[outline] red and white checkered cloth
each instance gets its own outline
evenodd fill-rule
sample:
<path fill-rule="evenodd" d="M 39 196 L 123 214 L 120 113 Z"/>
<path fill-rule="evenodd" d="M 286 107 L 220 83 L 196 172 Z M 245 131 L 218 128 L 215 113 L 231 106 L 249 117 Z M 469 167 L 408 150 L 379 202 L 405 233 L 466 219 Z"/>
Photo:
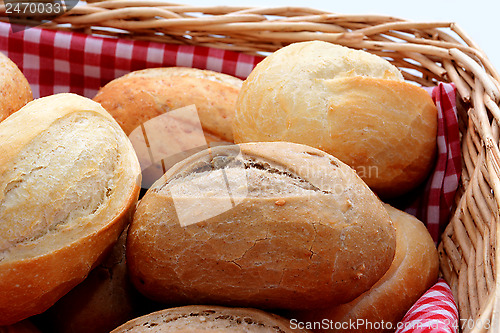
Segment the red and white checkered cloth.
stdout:
<path fill-rule="evenodd" d="M 410 309 L 399 324 L 396 333 L 453 333 L 457 332 L 459 326 L 458 311 L 449 286 L 444 280 L 440 279 L 437 283 L 424 294 Z"/>
<path fill-rule="evenodd" d="M 178 66 L 212 70 L 246 79 L 254 67 L 263 58 L 230 51 L 204 47 L 167 44 L 92 36 L 84 34 L 41 29 L 37 27 L 19 31 L 14 33 L 8 23 L 0 22 L 0 50 L 19 66 L 29 81 L 35 98 L 63 92 L 71 92 L 91 98 L 95 96 L 99 88 L 114 79 L 132 71 L 148 68 Z"/>
<path fill-rule="evenodd" d="M 46 30 L 41 28 L 31 28 L 14 33 L 8 23 L 0 22 L 0 50 L 16 63 L 30 82 L 35 98 L 63 92 L 71 92 L 93 98 L 100 87 L 112 80 L 132 71 L 154 67 L 182 66 L 213 70 L 245 79 L 254 67 L 263 58 L 224 50 L 195 46 L 175 45 L 93 36 L 77 33 Z M 434 239 L 438 241 L 439 233 L 447 223 L 450 210 L 457 187 L 461 168 L 460 146 L 455 101 L 455 91 L 453 85 L 441 84 L 430 92 L 438 108 L 439 113 L 438 130 L 438 154 L 435 169 L 416 200 L 407 210 L 425 223 Z"/>
<path fill-rule="evenodd" d="M 461 160 L 460 137 L 457 116 L 455 87 L 451 84 L 440 83 L 438 86 L 427 90 L 432 96 L 438 110 L 437 156 L 434 169 L 423 189 L 416 199 L 406 211 L 415 216 L 425 223 L 436 244 L 440 235 L 444 230 L 449 219 L 450 212 L 458 186 L 461 173 Z"/>

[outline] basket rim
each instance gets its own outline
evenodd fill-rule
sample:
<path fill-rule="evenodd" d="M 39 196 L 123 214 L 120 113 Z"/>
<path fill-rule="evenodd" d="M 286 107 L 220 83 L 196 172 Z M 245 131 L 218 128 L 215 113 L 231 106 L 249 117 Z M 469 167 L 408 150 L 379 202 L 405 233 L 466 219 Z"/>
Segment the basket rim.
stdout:
<path fill-rule="evenodd" d="M 474 237 L 489 238 L 491 245 L 490 254 L 495 258 L 487 265 L 492 265 L 495 275 L 500 272 L 500 258 L 497 254 L 500 238 L 496 236 L 500 229 L 495 226 L 500 214 L 500 151 L 499 147 L 500 129 L 500 76 L 484 52 L 456 22 L 414 22 L 390 16 L 374 15 L 337 14 L 304 7 L 266 7 L 198 6 L 181 5 L 152 0 L 106 0 L 89 2 L 49 22 L 26 20 L 18 22 L 48 29 L 74 31 L 117 38 L 128 38 L 166 43 L 206 46 L 263 56 L 296 41 L 321 40 L 371 52 L 385 58 L 402 70 L 405 79 L 426 86 L 432 86 L 441 81 L 454 83 L 465 110 L 460 114 L 466 127 L 462 134 L 462 144 L 465 157 L 463 193 L 457 200 L 457 207 L 441 243 L 442 270 L 454 286 L 458 301 L 465 304 L 469 315 L 476 314 L 475 318 L 487 318 L 498 312 L 499 294 L 496 284 L 491 289 L 487 300 L 480 300 L 478 295 L 484 295 L 484 286 L 477 281 L 473 283 L 477 268 L 473 262 L 482 258 L 469 258 L 467 251 L 474 250 L 478 243 Z M 0 7 L 0 21 L 8 21 L 3 3 Z M 492 222 L 486 220 L 478 212 L 490 210 Z M 487 304 L 482 309 L 471 311 L 479 304 Z"/>

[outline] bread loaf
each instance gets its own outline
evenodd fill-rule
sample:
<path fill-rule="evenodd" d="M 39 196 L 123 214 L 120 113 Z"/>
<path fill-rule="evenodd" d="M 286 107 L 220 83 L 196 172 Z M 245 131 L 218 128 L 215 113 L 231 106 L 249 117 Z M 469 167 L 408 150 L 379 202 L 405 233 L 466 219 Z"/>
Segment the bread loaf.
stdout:
<path fill-rule="evenodd" d="M 324 150 L 354 168 L 365 182 L 382 197 L 394 197 L 406 192 L 418 185 L 425 179 L 432 165 L 436 146 L 437 122 L 437 110 L 429 94 L 419 87 L 404 81 L 398 69 L 385 60 L 375 55 L 320 41 L 292 44 L 277 51 L 259 63 L 245 81 L 239 95 L 233 126 L 235 142 L 284 141 L 302 143 Z"/>
<path fill-rule="evenodd" d="M 71 94 L 59 94 L 33 101 L 0 123 L 0 225 L 0 325 L 8 325 L 46 310 L 73 287 L 80 283 L 102 258 L 103 253 L 112 246 L 128 222 L 137 201 L 140 178 L 140 167 L 132 146 L 123 131 L 108 113 L 97 103 L 89 99 Z"/>
<path fill-rule="evenodd" d="M 221 146 L 201 152 L 179 163 L 167 172 L 143 197 L 134 216 L 127 241 L 127 260 L 132 281 L 143 294 L 155 300 L 172 304 L 217 304 L 266 308 L 307 309 L 343 303 L 351 300 L 370 288 L 388 269 L 394 256 L 395 242 L 395 230 L 381 202 L 351 168 L 322 151 L 299 144 L 278 142 Z"/>
<path fill-rule="evenodd" d="M 391 206 L 384 205 L 396 227 L 396 252 L 394 260 L 390 268 L 378 282 L 368 291 L 349 303 L 321 310 L 300 312 L 290 315 L 303 323 L 320 323 L 325 320 L 329 323 L 328 328 L 313 330 L 317 332 L 354 332 L 358 333 L 369 332 L 393 332 L 405 314 L 421 295 L 426 291 L 436 282 L 439 270 L 439 263 L 437 250 L 433 241 L 424 224 L 414 217 Z"/>
<path fill-rule="evenodd" d="M 32 100 L 33 100 L 32 92 L 29 83 L 23 74 L 15 64 L 10 59 L 0 52 L 0 99 L 3 103 L 0 103 L 0 122 Z"/>
<path fill-rule="evenodd" d="M 133 320 L 115 329 L 110 333 L 123 333 L 128 332 L 132 333 L 153 332 L 190 333 L 206 333 L 211 332 L 216 333 L 236 333 L 240 332 L 265 333 L 307 333 L 307 331 L 299 329 L 291 330 L 289 321 L 278 316 L 255 309 L 243 308 L 228 308 L 217 306 L 208 306 L 200 305 L 198 306 L 189 306 L 167 309 L 144 316 Z"/>
<path fill-rule="evenodd" d="M 143 188 L 148 188 L 169 169 L 172 165 L 195 152 L 205 149 L 207 144 L 232 143 L 233 138 L 231 125 L 235 110 L 236 99 L 243 80 L 231 76 L 207 70 L 173 67 L 171 68 L 155 68 L 133 72 L 112 81 L 100 90 L 94 99 L 102 105 L 117 121 L 132 141 L 143 170 Z"/>

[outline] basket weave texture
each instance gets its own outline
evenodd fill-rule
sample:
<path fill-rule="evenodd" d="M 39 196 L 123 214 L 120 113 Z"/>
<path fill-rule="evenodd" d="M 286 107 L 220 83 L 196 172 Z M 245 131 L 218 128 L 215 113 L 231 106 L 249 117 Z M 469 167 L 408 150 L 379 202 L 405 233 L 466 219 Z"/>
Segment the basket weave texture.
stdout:
<path fill-rule="evenodd" d="M 384 57 L 401 70 L 406 80 L 425 86 L 435 86 L 439 81 L 455 83 L 458 98 L 457 103 L 462 146 L 463 167 L 460 186 L 456 200 L 456 208 L 442 237 L 439 247 L 442 274 L 450 285 L 458 305 L 464 331 L 500 331 L 500 290 L 497 286 L 499 240 L 497 224 L 499 220 L 500 194 L 500 152 L 499 148 L 500 96 L 500 77 L 482 50 L 458 25 L 452 22 L 412 22 L 392 17 L 376 15 L 343 15 L 306 8 L 294 8 L 200 7 L 172 4 L 160 1 L 109 0 L 83 3 L 64 15 L 42 26 L 52 29 L 78 31 L 93 34 L 169 43 L 206 46 L 254 54 L 266 54 L 294 42 L 313 40 L 322 40 L 366 51 Z M 6 20 L 5 6 L 0 4 L 0 20 Z M 25 24 L 39 24 L 33 20 L 26 20 Z"/>

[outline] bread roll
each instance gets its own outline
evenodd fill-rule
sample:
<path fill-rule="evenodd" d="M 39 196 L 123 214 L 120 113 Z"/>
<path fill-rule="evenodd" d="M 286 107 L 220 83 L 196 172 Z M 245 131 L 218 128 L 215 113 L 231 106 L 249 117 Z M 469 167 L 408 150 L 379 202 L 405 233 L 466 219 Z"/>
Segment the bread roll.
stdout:
<path fill-rule="evenodd" d="M 32 92 L 29 84 L 27 80 L 14 62 L 13 62 L 0 51 L 0 99 L 3 103 L 0 103 L 0 122 L 29 102 L 33 100 Z"/>
<path fill-rule="evenodd" d="M 381 202 L 358 176 L 347 166 L 335 158 L 319 150 L 302 145 L 283 142 L 222 146 L 203 151 L 179 163 L 167 172 L 145 195 L 139 205 L 130 228 L 127 243 L 127 259 L 132 281 L 143 294 L 155 300 L 172 304 L 217 304 L 265 308 L 307 309 L 348 302 L 369 289 L 388 269 L 393 259 L 395 246 L 395 230 Z"/>
<path fill-rule="evenodd" d="M 71 94 L 60 94 L 33 101 L 0 123 L 0 218 L 0 321 L 0 325 L 8 325 L 44 311 L 85 278 L 89 272 L 100 260 L 104 252 L 113 245 L 131 216 L 138 196 L 140 177 L 139 163 L 129 140 L 115 121 L 99 104 L 89 99 Z"/>
<path fill-rule="evenodd" d="M 437 128 L 437 111 L 430 96 L 421 88 L 405 82 L 398 69 L 382 58 L 362 51 L 354 50 L 321 41 L 314 41 L 293 44 L 279 50 L 259 63 L 244 83 L 238 98 L 233 130 L 236 143 L 258 141 L 288 141 L 306 144 L 321 149 L 338 158 L 355 169 L 363 180 L 381 196 L 392 197 L 405 193 L 422 182 L 431 168 L 435 152 Z"/>
<path fill-rule="evenodd" d="M 149 332 L 192 333 L 204 332 L 231 333 L 235 332 L 270 333 L 274 332 L 279 333 L 306 333 L 307 331 L 298 329 L 291 330 L 289 321 L 278 316 L 255 309 L 243 308 L 228 308 L 217 306 L 208 306 L 200 305 L 198 306 L 188 306 L 168 309 L 153 313 L 133 320 L 115 329 L 111 333 L 123 333 L 128 332 L 132 333 Z"/>
<path fill-rule="evenodd" d="M 233 138 L 231 125 L 237 97 L 242 84 L 242 80 L 228 75 L 211 71 L 191 68 L 172 67 L 147 69 L 133 72 L 114 80 L 109 83 L 98 92 L 94 100 L 100 103 L 113 116 L 128 135 L 140 125 L 153 118 L 169 111 L 195 104 L 200 118 L 203 129 L 207 135 L 208 141 L 221 141 L 232 142 Z"/>
<path fill-rule="evenodd" d="M 47 332 L 69 333 L 108 333 L 113 329 L 133 318 L 140 305 L 140 297 L 130 281 L 128 276 L 125 256 L 126 228 L 110 253 L 102 263 L 90 272 L 89 276 L 80 284 L 63 297 L 43 315 L 45 326 Z"/>
<path fill-rule="evenodd" d="M 382 278 L 368 291 L 349 303 L 334 307 L 321 310 L 294 313 L 292 317 L 296 318 L 301 322 L 320 322 L 326 319 L 338 325 L 330 325 L 330 329 L 314 330 L 318 332 L 391 332 L 395 330 L 399 322 L 410 308 L 424 292 L 428 290 L 437 280 L 439 269 L 438 253 L 432 238 L 423 223 L 411 215 L 385 204 L 385 206 L 396 227 L 396 253 L 392 265 Z M 354 327 L 349 325 L 355 323 Z"/>
<path fill-rule="evenodd" d="M 143 170 L 143 188 L 148 188 L 158 179 L 175 163 L 198 151 L 205 149 L 208 144 L 217 144 L 221 142 L 232 143 L 233 138 L 231 125 L 235 110 L 236 99 L 243 80 L 231 76 L 206 70 L 173 67 L 148 69 L 130 73 L 109 83 L 99 91 L 94 100 L 100 103 L 114 117 L 130 138 L 136 151 Z"/>

